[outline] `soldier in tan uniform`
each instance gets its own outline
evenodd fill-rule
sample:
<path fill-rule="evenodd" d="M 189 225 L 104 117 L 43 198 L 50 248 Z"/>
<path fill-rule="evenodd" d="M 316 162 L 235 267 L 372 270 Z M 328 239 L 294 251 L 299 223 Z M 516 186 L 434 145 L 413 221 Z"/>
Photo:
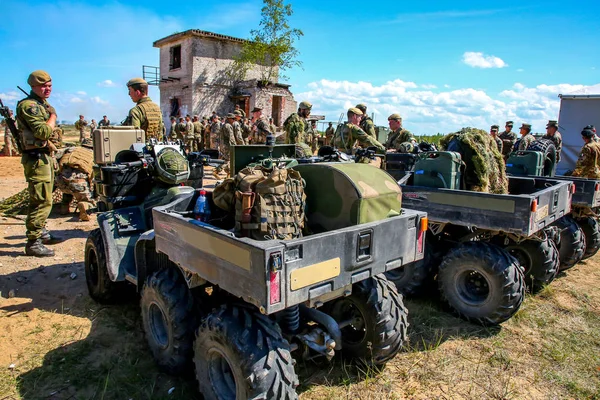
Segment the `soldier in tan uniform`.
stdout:
<path fill-rule="evenodd" d="M 297 154 L 306 157 L 313 156 L 310 147 L 306 143 L 306 139 L 307 135 L 311 134 L 312 130 L 307 120 L 310 115 L 312 104 L 307 101 L 302 101 L 298 107 L 297 113 L 292 113 L 285 121 L 283 125 L 286 135 L 286 144 L 295 144 L 297 148 L 297 152 L 303 154 Z"/>
<path fill-rule="evenodd" d="M 547 133 L 541 138 L 550 140 L 554 143 L 556 150 L 556 161 L 557 163 L 561 160 L 562 143 L 562 139 L 561 135 L 558 131 L 558 122 L 555 120 L 549 120 L 546 129 Z"/>
<path fill-rule="evenodd" d="M 203 140 L 205 129 L 205 125 L 204 127 L 203 122 L 200 122 L 199 117 L 198 115 L 194 115 L 192 122 L 193 124 L 195 139 L 195 145 L 196 151 L 203 149 L 203 144 L 204 140 Z"/>
<path fill-rule="evenodd" d="M 3 120 L 0 126 L 4 126 L 4 156 L 12 156 L 13 154 L 18 155 L 18 147 L 14 138 L 8 126 L 7 121 Z M 13 111 L 9 109 L 9 114 L 12 119 L 13 117 Z"/>
<path fill-rule="evenodd" d="M 399 113 L 395 113 L 388 116 L 388 121 L 389 127 L 391 131 L 385 144 L 385 148 L 389 150 L 396 151 L 404 151 L 405 146 L 402 146 L 403 143 L 407 143 L 416 144 L 416 140 L 410 131 L 403 129 L 402 124 L 402 118 Z"/>
<path fill-rule="evenodd" d="M 332 125 L 332 122 L 329 122 L 328 127 L 325 132 L 325 145 L 330 146 L 332 145 L 333 135 L 334 137 L 335 130 Z"/>
<path fill-rule="evenodd" d="M 600 179 L 600 144 L 592 140 L 594 133 L 591 129 L 585 129 L 581 132 L 582 138 L 585 143 L 582 149 L 574 170 L 571 176 L 596 179 Z"/>
<path fill-rule="evenodd" d="M 508 157 L 508 156 L 513 149 L 515 143 L 517 139 L 516 133 L 512 132 L 513 121 L 506 121 L 505 128 L 504 132 L 500 133 L 499 138 L 503 141 L 502 151 L 505 161 Z"/>
<path fill-rule="evenodd" d="M 376 147 L 379 151 L 383 152 L 385 151 L 385 147 L 375 139 L 370 136 L 358 126 L 362 116 L 362 111 L 355 107 L 348 109 L 347 114 L 348 119 L 341 128 L 337 130 L 334 139 L 334 146 L 340 151 L 351 154 L 355 143 L 364 148 L 372 146 Z"/>
<path fill-rule="evenodd" d="M 82 221 L 89 221 L 88 210 L 93 206 L 94 202 L 92 198 L 92 185 L 94 158 L 92 143 L 92 139 L 84 139 L 81 147 L 67 147 L 58 160 L 59 166 L 59 170 L 56 176 L 56 185 L 63 193 L 61 205 L 61 214 L 70 214 L 70 204 L 74 197 L 77 201 L 77 209 L 79 213 L 79 219 Z"/>
<path fill-rule="evenodd" d="M 195 146 L 195 137 L 194 126 L 191 120 L 190 115 L 186 115 L 185 120 L 183 135 L 186 149 L 190 152 L 196 151 Z"/>
<path fill-rule="evenodd" d="M 79 120 L 76 121 L 74 125 L 77 130 L 79 130 L 80 136 L 79 140 L 81 143 L 86 136 L 85 133 L 85 128 L 88 124 L 88 123 L 83 115 L 79 115 Z"/>
<path fill-rule="evenodd" d="M 127 84 L 129 91 L 129 95 L 131 99 L 136 105 L 131 109 L 124 125 L 127 125 L 142 129 L 146 132 L 146 140 L 153 138 L 159 140 L 164 136 L 165 130 L 161 111 L 159 106 L 151 100 L 148 94 L 148 84 L 143 78 L 133 78 Z"/>
<path fill-rule="evenodd" d="M 233 114 L 234 116 L 234 120 L 232 124 L 232 128 L 233 126 L 235 140 L 237 145 L 245 145 L 242 133 L 242 114 L 241 110 L 237 109 L 235 110 Z"/>
<path fill-rule="evenodd" d="M 376 139 L 375 125 L 374 124 L 372 119 L 368 116 L 367 111 L 367 107 L 365 104 L 361 103 L 355 106 L 355 107 L 362 111 L 363 113 L 360 124 L 360 128 L 372 137 Z"/>
<path fill-rule="evenodd" d="M 530 144 L 535 141 L 535 137 L 531 133 L 531 125 L 524 122 L 520 128 L 520 134 L 523 136 L 515 144 L 513 151 L 518 151 L 527 150 Z"/>
<path fill-rule="evenodd" d="M 266 143 L 266 139 L 267 135 L 271 135 L 275 133 L 270 130 L 270 126 L 262 115 L 262 109 L 256 106 L 252 111 L 252 130 L 256 138 L 254 143 L 258 144 L 262 144 Z"/>

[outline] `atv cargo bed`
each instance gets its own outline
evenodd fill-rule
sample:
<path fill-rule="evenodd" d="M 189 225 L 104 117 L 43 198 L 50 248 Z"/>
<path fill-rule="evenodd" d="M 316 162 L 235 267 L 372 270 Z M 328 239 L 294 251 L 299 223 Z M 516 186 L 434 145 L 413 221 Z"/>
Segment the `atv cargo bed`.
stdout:
<path fill-rule="evenodd" d="M 593 179 L 565 176 L 555 176 L 550 179 L 573 182 L 575 185 L 575 191 L 572 198 L 572 205 L 575 206 L 589 207 L 594 208 L 600 206 L 600 179 Z"/>

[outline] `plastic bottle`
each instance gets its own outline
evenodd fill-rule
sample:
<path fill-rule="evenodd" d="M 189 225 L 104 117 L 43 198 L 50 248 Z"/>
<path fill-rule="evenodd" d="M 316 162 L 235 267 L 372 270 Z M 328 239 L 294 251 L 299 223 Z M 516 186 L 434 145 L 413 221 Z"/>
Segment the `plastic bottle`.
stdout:
<path fill-rule="evenodd" d="M 196 220 L 204 222 L 207 222 L 210 216 L 210 208 L 206 196 L 206 192 L 203 188 L 199 191 L 199 195 L 196 201 L 194 209 L 194 215 Z"/>

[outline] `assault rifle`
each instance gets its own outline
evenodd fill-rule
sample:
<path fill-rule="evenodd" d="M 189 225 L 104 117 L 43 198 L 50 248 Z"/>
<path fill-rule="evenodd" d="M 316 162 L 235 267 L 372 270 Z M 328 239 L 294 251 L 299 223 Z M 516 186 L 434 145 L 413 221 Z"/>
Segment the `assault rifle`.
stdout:
<path fill-rule="evenodd" d="M 3 118 L 12 135 L 17 145 L 19 152 L 23 152 L 24 147 L 21 142 L 21 137 L 17 128 L 14 118 L 10 115 L 10 111 L 8 107 L 3 104 L 0 98 L 0 114 Z"/>

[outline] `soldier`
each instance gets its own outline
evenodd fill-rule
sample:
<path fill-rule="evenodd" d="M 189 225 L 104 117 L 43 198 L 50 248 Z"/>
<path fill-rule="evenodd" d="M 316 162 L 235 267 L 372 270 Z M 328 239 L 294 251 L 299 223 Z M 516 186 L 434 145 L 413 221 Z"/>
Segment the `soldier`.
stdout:
<path fill-rule="evenodd" d="M 275 135 L 277 131 L 277 127 L 276 126 L 273 122 L 273 118 L 271 116 L 269 119 L 269 123 L 270 131 L 271 131 L 273 135 Z"/>
<path fill-rule="evenodd" d="M 267 135 L 272 135 L 273 133 L 262 115 L 262 109 L 256 106 L 252 111 L 252 130 L 255 134 L 256 138 L 256 143 L 260 143 L 262 144 L 266 143 L 266 139 Z"/>
<path fill-rule="evenodd" d="M 600 138 L 596 133 L 596 129 L 594 125 L 588 125 L 583 129 L 588 129 L 593 131 L 594 135 L 593 134 L 592 140 L 596 142 L 600 142 Z"/>
<path fill-rule="evenodd" d="M 228 175 L 229 173 L 229 169 L 230 147 L 236 144 L 236 140 L 233 125 L 235 117 L 234 113 L 228 113 L 227 116 L 226 122 L 222 125 L 220 135 L 220 144 L 219 149 L 221 154 L 221 158 L 225 161 L 224 168 Z M 220 171 L 221 167 L 217 168 L 217 172 Z"/>
<path fill-rule="evenodd" d="M 98 125 L 95 120 L 96 119 L 92 119 L 90 125 L 90 138 L 94 137 L 92 136 L 94 131 L 98 126 Z"/>
<path fill-rule="evenodd" d="M 502 150 L 503 143 L 502 141 L 498 136 L 499 126 L 497 125 L 492 125 L 490 129 L 490 135 L 497 145 L 498 146 L 498 150 L 501 154 Z"/>
<path fill-rule="evenodd" d="M 375 139 L 376 139 L 375 125 L 374 124 L 371 118 L 368 116 L 367 111 L 367 107 L 365 104 L 361 103 L 355 106 L 355 107 L 362 111 L 363 112 L 363 116 L 360 123 L 360 128 L 368 134 Z"/>
<path fill-rule="evenodd" d="M 77 209 L 79 213 L 79 220 L 88 222 L 90 218 L 87 212 L 93 206 L 94 202 L 92 198 L 92 184 L 94 160 L 92 143 L 92 139 L 85 139 L 81 147 L 67 147 L 59 159 L 59 170 L 56 177 L 56 185 L 63 193 L 61 204 L 61 214 L 70 214 L 70 204 L 74 197 L 77 201 Z"/>
<path fill-rule="evenodd" d="M 165 132 L 162 115 L 160 108 L 156 103 L 154 103 L 148 95 L 148 84 L 143 78 L 132 78 L 127 84 L 130 98 L 136 105 L 129 112 L 125 125 L 133 126 L 144 130 L 146 134 L 146 139 L 153 139 L 159 140 L 164 136 Z"/>
<path fill-rule="evenodd" d="M 244 119 L 246 116 L 246 115 L 245 111 L 242 110 L 238 104 L 235 105 L 234 114 L 239 113 Z"/>
<path fill-rule="evenodd" d="M 325 145 L 331 146 L 333 142 L 332 141 L 335 131 L 332 125 L 332 122 L 328 122 L 328 127 L 325 132 Z"/>
<path fill-rule="evenodd" d="M 352 155 L 352 149 L 355 142 L 358 142 L 359 146 L 364 148 L 372 146 L 383 152 L 385 151 L 385 147 L 375 139 L 370 136 L 358 126 L 362 116 L 362 111 L 354 107 L 347 110 L 348 121 L 343 124 L 341 128 L 336 131 L 333 141 L 334 141 L 334 145 L 338 150 Z"/>
<path fill-rule="evenodd" d="M 571 176 L 596 179 L 600 179 L 600 144 L 592 140 L 594 133 L 591 129 L 585 129 L 581 132 L 582 138 L 585 143 L 582 149 L 574 170 Z"/>
<path fill-rule="evenodd" d="M 18 154 L 18 147 L 14 138 L 8 126 L 8 123 L 3 119 L 1 126 L 4 126 L 4 156 L 10 156 Z M 13 111 L 9 109 L 10 118 L 13 118 Z"/>
<path fill-rule="evenodd" d="M 513 151 L 523 150 L 527 150 L 530 144 L 535 141 L 535 137 L 531 133 L 531 125 L 524 122 L 520 128 L 520 134 L 523 136 L 515 143 Z"/>
<path fill-rule="evenodd" d="M 311 122 L 311 128 L 313 132 L 313 135 L 312 140 L 310 144 L 313 155 L 318 149 L 318 143 L 320 136 L 316 125 L 316 121 L 314 120 L 312 121 Z"/>
<path fill-rule="evenodd" d="M 170 124 L 171 122 L 169 133 L 169 139 L 170 141 L 174 141 L 177 140 L 177 131 L 176 129 L 177 125 L 177 121 L 175 117 L 171 115 L 170 120 Z"/>
<path fill-rule="evenodd" d="M 44 227 L 52 207 L 52 197 L 54 177 L 54 162 L 50 155 L 51 149 L 55 147 L 48 141 L 56 124 L 57 117 L 55 109 L 47 102 L 52 90 L 52 81 L 50 76 L 46 71 L 37 70 L 30 74 L 27 81 L 31 88 L 29 96 L 17 103 L 17 121 L 21 130 L 21 137 L 24 148 L 21 162 L 24 168 L 25 177 L 28 183 L 29 202 L 26 223 L 27 234 L 26 255 L 40 257 L 54 256 L 54 251 L 48 248 L 43 244 L 54 244 L 63 241 L 49 233 Z"/>
<path fill-rule="evenodd" d="M 195 145 L 196 151 L 203 149 L 203 142 L 204 142 L 203 138 L 205 130 L 204 121 L 200 122 L 199 117 L 198 115 L 194 115 L 192 122 L 193 124 L 195 139 Z"/>
<path fill-rule="evenodd" d="M 183 133 L 184 140 L 185 146 L 188 152 L 192 152 L 195 151 L 194 146 L 195 148 L 195 137 L 194 126 L 191 120 L 190 115 L 186 115 Z"/>
<path fill-rule="evenodd" d="M 220 133 L 222 124 L 219 117 L 214 112 L 211 118 L 210 133 L 209 140 L 207 144 L 208 148 L 213 149 L 218 148 L 217 142 L 220 142 Z"/>
<path fill-rule="evenodd" d="M 184 120 L 184 117 L 179 117 L 179 121 L 176 126 L 177 139 L 181 140 L 183 143 L 185 140 L 185 136 L 186 124 Z"/>
<path fill-rule="evenodd" d="M 74 125 L 77 130 L 79 130 L 80 136 L 79 141 L 82 142 L 85 137 L 85 133 L 84 130 L 85 128 L 88 124 L 87 120 L 86 122 L 83 115 L 79 115 L 79 120 L 76 121 Z"/>
<path fill-rule="evenodd" d="M 512 132 L 513 121 L 506 121 L 505 127 L 505 131 L 500 134 L 499 137 L 503 142 L 502 149 L 502 153 L 505 160 L 509 157 L 508 156 L 512 150 L 517 139 L 516 133 Z"/>
<path fill-rule="evenodd" d="M 102 119 L 99 121 L 98 126 L 101 127 L 108 127 L 110 125 L 110 121 L 105 114 Z"/>
<path fill-rule="evenodd" d="M 389 127 L 391 131 L 385 144 L 385 148 L 389 150 L 398 151 L 404 152 L 406 145 L 400 146 L 404 143 L 416 144 L 416 140 L 410 131 L 403 129 L 402 124 L 402 118 L 399 113 L 395 113 L 388 116 L 388 121 Z"/>
<path fill-rule="evenodd" d="M 306 135 L 311 131 L 310 126 L 306 119 L 309 117 L 311 110 L 312 104 L 306 101 L 302 101 L 299 105 L 297 113 L 293 113 L 288 117 L 284 123 L 284 129 L 286 133 L 286 144 L 296 144 L 299 156 L 310 157 L 311 155 L 310 147 L 306 145 Z"/>
<path fill-rule="evenodd" d="M 234 120 L 232 126 L 233 127 L 235 140 L 237 145 L 244 145 L 244 139 L 242 133 L 242 121 L 241 123 L 242 114 L 241 110 L 236 110 L 233 114 L 234 116 Z"/>
<path fill-rule="evenodd" d="M 554 143 L 556 150 L 556 161 L 557 163 L 561 160 L 562 143 L 562 139 L 561 135 L 558 131 L 558 124 L 556 120 L 549 120 L 546 126 L 547 133 L 541 138 L 550 140 Z"/>

